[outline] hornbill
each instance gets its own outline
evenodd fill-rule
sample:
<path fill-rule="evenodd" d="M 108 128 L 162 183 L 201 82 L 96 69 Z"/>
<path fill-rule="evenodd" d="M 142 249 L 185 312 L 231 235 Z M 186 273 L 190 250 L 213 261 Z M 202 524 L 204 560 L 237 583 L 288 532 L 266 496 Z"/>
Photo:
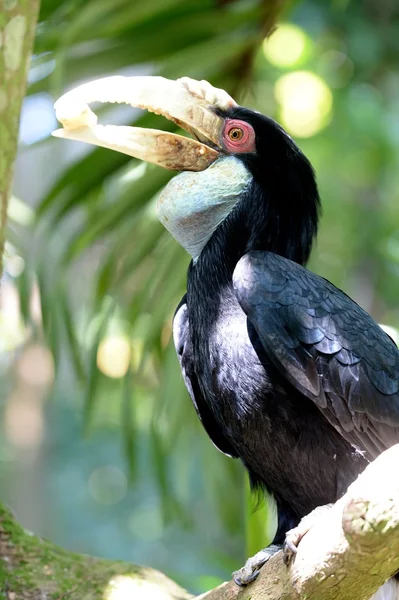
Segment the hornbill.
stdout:
<path fill-rule="evenodd" d="M 399 352 L 394 342 L 361 307 L 330 282 L 304 268 L 316 236 L 320 210 L 320 201 L 313 167 L 288 134 L 272 119 L 240 106 L 224 91 L 188 78 L 172 81 L 159 77 L 112 77 L 85 84 L 61 97 L 55 105 L 57 117 L 65 126 L 54 135 L 108 147 L 180 172 L 164 189 L 157 206 L 159 220 L 192 257 L 187 276 L 187 291 L 174 314 L 173 337 L 184 380 L 204 429 L 218 449 L 244 463 L 254 488 L 263 488 L 273 495 L 277 506 L 278 524 L 273 545 L 249 561 L 235 577 L 238 584 L 247 584 L 256 576 L 260 567 L 304 516 L 320 506 L 335 502 L 371 459 L 399 440 Z M 155 130 L 99 125 L 87 104 L 93 101 L 124 102 L 165 116 L 193 135 L 195 139 Z M 295 535 L 288 540 L 287 553 L 294 550 Z"/>

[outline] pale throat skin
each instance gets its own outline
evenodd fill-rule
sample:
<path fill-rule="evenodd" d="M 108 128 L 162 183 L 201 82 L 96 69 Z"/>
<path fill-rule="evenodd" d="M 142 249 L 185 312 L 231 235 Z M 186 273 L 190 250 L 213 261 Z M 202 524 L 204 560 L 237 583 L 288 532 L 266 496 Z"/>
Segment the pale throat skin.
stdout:
<path fill-rule="evenodd" d="M 240 160 L 233 156 L 226 156 L 215 161 L 206 170 L 198 172 L 182 172 L 171 180 L 164 189 L 157 204 L 157 216 L 160 221 L 176 240 L 192 257 L 195 263 L 202 250 L 216 229 L 228 215 L 239 200 L 243 192 L 251 185 L 252 175 Z"/>

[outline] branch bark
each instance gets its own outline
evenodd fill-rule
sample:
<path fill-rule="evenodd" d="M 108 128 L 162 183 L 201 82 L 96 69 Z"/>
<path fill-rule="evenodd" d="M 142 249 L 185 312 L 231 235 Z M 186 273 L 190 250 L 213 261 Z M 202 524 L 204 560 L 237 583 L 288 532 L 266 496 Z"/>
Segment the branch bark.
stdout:
<path fill-rule="evenodd" d="M 224 584 L 201 596 L 196 600 L 368 600 L 399 568 L 399 477 L 395 476 L 399 462 L 399 444 L 378 457 L 350 487 L 344 497 L 337 502 L 328 513 L 324 512 L 301 542 L 294 562 L 289 569 L 284 565 L 281 553 L 273 557 L 263 568 L 257 580 L 245 589 L 239 588 L 232 581 Z M 5 508 L 0 506 L 0 590 L 8 600 L 41 600 L 45 598 L 76 600 L 187 600 L 193 597 L 164 575 L 152 569 L 140 567 L 123 562 L 114 562 L 71 553 L 61 549 L 24 531 Z M 379 596 L 385 600 L 398 597 L 396 584 L 392 579 L 383 589 L 391 593 Z"/>

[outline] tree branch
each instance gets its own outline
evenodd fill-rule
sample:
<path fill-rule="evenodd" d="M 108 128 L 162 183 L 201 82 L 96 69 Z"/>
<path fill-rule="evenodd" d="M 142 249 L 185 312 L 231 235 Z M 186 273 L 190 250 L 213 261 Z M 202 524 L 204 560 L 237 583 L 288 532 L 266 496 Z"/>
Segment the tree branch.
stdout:
<path fill-rule="evenodd" d="M 226 583 L 201 596 L 197 600 L 336 600 L 368 600 L 399 568 L 399 477 L 395 477 L 399 460 L 399 444 L 378 457 L 351 486 L 343 498 L 336 503 L 328 513 L 323 513 L 301 542 L 294 562 L 289 569 L 284 565 L 281 552 L 273 557 L 263 568 L 257 580 L 246 588 L 239 588 L 232 582 Z M 5 590 L 7 600 L 35 600 L 51 598 L 63 600 L 188 600 L 191 595 L 159 572 L 123 562 L 114 562 L 71 553 L 26 532 L 16 523 L 9 511 L 0 506 L 0 593 Z M 389 582 L 392 592 L 396 592 L 396 582 Z"/>
<path fill-rule="evenodd" d="M 399 445 L 395 445 L 378 457 L 349 488 L 347 493 L 336 503 L 328 513 L 324 513 L 301 541 L 295 560 L 289 569 L 284 565 L 281 552 L 274 556 L 263 568 L 257 580 L 242 591 L 232 582 L 223 585 L 202 596 L 203 600 L 294 600 L 304 599 L 313 600 L 367 600 L 393 575 L 399 570 L 399 479 L 396 475 L 399 462 Z M 392 583 L 393 593 L 396 585 Z"/>

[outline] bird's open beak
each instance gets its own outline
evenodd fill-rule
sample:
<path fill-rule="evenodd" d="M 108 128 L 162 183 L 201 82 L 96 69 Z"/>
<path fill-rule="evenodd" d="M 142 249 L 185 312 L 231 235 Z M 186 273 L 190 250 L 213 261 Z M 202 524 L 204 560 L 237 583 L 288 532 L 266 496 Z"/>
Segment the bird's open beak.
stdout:
<path fill-rule="evenodd" d="M 175 81 L 156 76 L 146 76 L 130 77 L 114 76 L 93 81 L 77 87 L 59 98 L 55 104 L 56 116 L 64 127 L 53 132 L 53 136 L 81 141 L 115 150 L 136 158 L 159 165 L 168 169 L 180 171 L 202 171 L 218 158 L 220 150 L 220 138 L 224 120 L 216 114 L 215 109 L 225 110 L 236 106 L 235 101 L 223 90 L 215 88 L 205 81 L 198 81 L 186 78 Z M 196 140 L 160 130 L 148 129 L 124 126 L 98 125 L 97 118 L 87 104 L 95 102 L 124 103 L 165 116 L 193 135 Z"/>

